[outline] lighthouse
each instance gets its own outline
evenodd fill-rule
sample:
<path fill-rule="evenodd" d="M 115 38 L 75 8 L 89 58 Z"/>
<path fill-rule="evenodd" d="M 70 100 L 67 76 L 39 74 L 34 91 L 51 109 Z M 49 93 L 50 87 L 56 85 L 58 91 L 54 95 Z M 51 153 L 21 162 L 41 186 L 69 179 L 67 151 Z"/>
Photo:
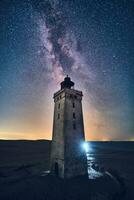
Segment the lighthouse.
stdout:
<path fill-rule="evenodd" d="M 51 152 L 51 174 L 55 175 L 61 178 L 70 178 L 82 175 L 87 175 L 87 164 L 86 153 L 83 148 L 83 144 L 85 140 L 84 133 L 83 113 L 82 110 L 82 98 L 83 96 L 82 91 L 76 90 L 74 88 L 74 82 L 71 81 L 70 77 L 67 76 L 61 84 L 61 89 L 55 93 L 54 94 L 54 106 L 53 129 L 52 139 Z"/>

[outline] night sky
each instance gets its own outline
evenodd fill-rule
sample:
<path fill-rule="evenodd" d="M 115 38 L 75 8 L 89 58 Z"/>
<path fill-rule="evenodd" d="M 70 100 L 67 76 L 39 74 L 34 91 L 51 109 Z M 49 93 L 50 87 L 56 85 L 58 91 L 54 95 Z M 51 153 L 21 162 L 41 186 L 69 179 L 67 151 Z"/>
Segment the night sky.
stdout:
<path fill-rule="evenodd" d="M 64 78 L 68 74 L 75 83 L 75 88 L 83 91 L 83 106 L 86 140 L 134 140 L 134 0 L 48 0 L 1 0 L 0 3 L 0 138 L 5 139 L 51 139 L 53 116 L 53 93 L 60 89 L 60 83 Z"/>

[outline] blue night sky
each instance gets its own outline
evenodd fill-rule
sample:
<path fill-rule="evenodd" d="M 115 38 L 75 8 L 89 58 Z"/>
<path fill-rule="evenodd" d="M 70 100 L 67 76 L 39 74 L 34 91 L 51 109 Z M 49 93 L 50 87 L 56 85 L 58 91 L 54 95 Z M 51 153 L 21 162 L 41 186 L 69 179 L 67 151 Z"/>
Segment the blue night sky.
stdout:
<path fill-rule="evenodd" d="M 134 140 L 134 45 L 134 0 L 42 0 L 24 0 L 20 1 L 16 0 L 0 0 L 0 25 L 1 29 L 0 34 L 0 138 L 5 139 L 51 139 L 53 115 L 53 93 L 60 89 L 60 83 L 67 73 L 75 83 L 75 88 L 84 91 L 83 103 L 84 119 L 86 140 Z"/>

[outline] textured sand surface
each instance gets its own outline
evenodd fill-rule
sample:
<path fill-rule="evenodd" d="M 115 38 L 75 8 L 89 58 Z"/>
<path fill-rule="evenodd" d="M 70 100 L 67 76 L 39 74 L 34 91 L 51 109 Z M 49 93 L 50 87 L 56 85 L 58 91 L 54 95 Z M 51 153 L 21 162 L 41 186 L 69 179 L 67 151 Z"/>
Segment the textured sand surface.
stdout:
<path fill-rule="evenodd" d="M 62 180 L 56 177 L 51 176 L 48 172 L 49 168 L 49 162 L 51 143 L 50 141 L 0 141 L 0 200 L 15 200 L 27 199 L 31 200 L 56 199 L 76 200 L 74 199 L 109 200 L 119 199 L 130 200 L 134 200 L 134 171 L 133 173 L 134 165 L 134 143 L 110 143 L 90 142 L 90 148 L 88 154 L 88 159 L 90 178 L 93 177 L 92 179 L 88 179 L 85 177 L 79 177 L 69 180 Z M 102 174 L 102 176 L 97 176 L 97 174 Z"/>

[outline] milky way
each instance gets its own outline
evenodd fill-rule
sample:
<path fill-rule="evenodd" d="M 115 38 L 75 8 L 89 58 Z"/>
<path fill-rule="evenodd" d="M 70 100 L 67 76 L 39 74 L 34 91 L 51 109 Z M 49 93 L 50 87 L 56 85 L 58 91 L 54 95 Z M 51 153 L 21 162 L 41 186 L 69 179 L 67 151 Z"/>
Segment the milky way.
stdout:
<path fill-rule="evenodd" d="M 39 14 L 38 24 L 40 29 L 41 44 L 42 48 L 39 50 L 40 54 L 46 56 L 48 60 L 50 68 L 50 76 L 56 81 L 62 81 L 64 76 L 67 74 L 78 74 L 82 76 L 79 76 L 89 81 L 91 76 L 89 72 L 88 67 L 84 59 L 85 58 L 81 56 L 82 50 L 81 44 L 79 40 L 76 40 L 75 35 L 68 25 L 68 21 L 64 15 L 61 8 L 63 3 L 64 2 L 58 1 L 50 1 L 46 0 L 48 1 L 37 1 L 33 2 L 33 6 L 37 11 Z"/>
<path fill-rule="evenodd" d="M 134 111 L 133 107 L 134 101 L 134 57 L 133 59 L 134 52 L 133 48 L 134 38 L 133 34 L 134 30 L 134 5 L 133 1 L 125 1 L 105 0 L 99 1 L 75 0 L 71 1 L 55 0 L 40 0 L 4 1 L 0 1 L 0 26 L 2 31 L 0 33 L 0 55 L 0 136 L 2 138 L 27 138 L 31 139 L 44 138 L 51 138 L 53 111 L 53 102 L 52 97 L 54 92 L 58 90 L 61 82 L 65 75 L 69 75 L 75 83 L 75 88 L 83 91 L 84 95 L 83 104 L 86 138 L 96 140 L 114 139 L 115 140 L 133 140 L 134 122 Z"/>

